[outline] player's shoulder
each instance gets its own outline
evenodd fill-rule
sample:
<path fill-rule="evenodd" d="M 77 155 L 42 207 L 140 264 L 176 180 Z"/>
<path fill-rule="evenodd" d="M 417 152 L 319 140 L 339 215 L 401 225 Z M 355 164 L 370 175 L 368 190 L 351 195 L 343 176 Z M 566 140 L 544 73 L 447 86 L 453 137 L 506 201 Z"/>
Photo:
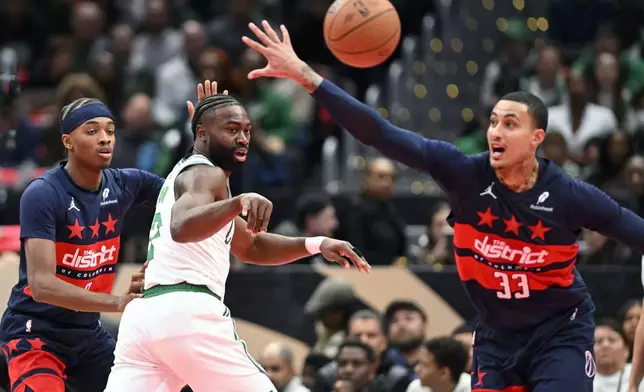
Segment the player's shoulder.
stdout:
<path fill-rule="evenodd" d="M 62 167 L 58 166 L 43 173 L 31 181 L 27 186 L 23 192 L 21 198 L 30 200 L 37 199 L 39 200 L 52 199 L 56 196 L 58 190 L 62 185 L 59 176 L 61 175 Z"/>

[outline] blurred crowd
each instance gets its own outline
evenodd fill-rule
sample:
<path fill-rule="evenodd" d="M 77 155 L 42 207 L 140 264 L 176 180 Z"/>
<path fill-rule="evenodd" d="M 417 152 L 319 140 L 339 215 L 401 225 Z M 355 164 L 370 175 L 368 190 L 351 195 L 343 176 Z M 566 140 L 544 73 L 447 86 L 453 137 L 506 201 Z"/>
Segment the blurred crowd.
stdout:
<path fill-rule="evenodd" d="M 250 34 L 246 23 L 264 20 L 288 25 L 297 54 L 325 76 L 352 89 L 352 93 L 361 98 L 368 85 L 384 79 L 388 63 L 370 70 L 355 71 L 339 64 L 325 47 L 321 32 L 324 15 L 332 0 L 240 0 L 220 2 L 192 0 L 3 0 L 0 4 L 0 70 L 5 53 L 17 55 L 22 93 L 13 103 L 0 109 L 0 212 L 10 190 L 19 193 L 33 176 L 58 163 L 64 155 L 57 124 L 59 108 L 82 96 L 102 99 L 117 117 L 118 131 L 113 167 L 136 167 L 165 176 L 193 141 L 184 104 L 196 100 L 196 84 L 203 79 L 215 80 L 245 105 L 254 124 L 252 154 L 243 171 L 232 177 L 233 193 L 279 188 L 298 196 L 293 209 L 276 224 L 274 231 L 288 235 L 333 236 L 353 242 L 373 265 L 408 264 L 432 265 L 437 269 L 453 263 L 452 230 L 446 221 L 451 208 L 442 200 L 423 213 L 426 224 L 414 232 L 402 218 L 393 199 L 397 165 L 381 157 L 365 163 L 360 192 L 337 201 L 320 190 L 320 163 L 324 139 L 341 132 L 303 89 L 286 80 L 247 80 L 247 71 L 262 66 L 262 59 L 243 45 L 239 37 Z M 575 177 L 595 185 L 638 214 L 644 215 L 644 28 L 644 10 L 636 2 L 601 0 L 550 0 L 548 41 L 530 42 L 526 20 L 512 19 L 504 30 L 505 41 L 495 60 L 487 64 L 480 92 L 479 115 L 466 124 L 455 144 L 469 155 L 488 150 L 486 134 L 490 109 L 504 93 L 519 89 L 531 91 L 550 106 L 550 120 L 541 153 Z M 307 310 L 316 316 L 318 340 L 304 364 L 294 363 L 291 349 L 278 341 L 266 347 L 258 358 L 280 392 L 351 391 L 468 391 L 473 326 L 468 323 L 456 329 L 451 336 L 426 339 L 433 318 L 412 301 L 394 301 L 383 314 L 363 309 L 356 311 L 353 289 L 340 281 L 326 280 L 307 303 Z M 601 320 L 596 328 L 597 391 L 613 391 L 628 380 L 629 358 L 640 308 L 639 301 L 624 305 L 615 320 Z M 580 264 L 638 264 L 641 256 L 596 232 L 585 231 L 581 239 Z M 423 15 L 433 10 L 433 1 L 393 0 L 403 21 L 403 35 L 418 33 Z M 0 225 L 17 225 L 9 213 L 2 213 Z M 15 250 L 15 242 L 0 240 L 0 251 Z M 325 263 L 318 255 L 302 263 Z"/>

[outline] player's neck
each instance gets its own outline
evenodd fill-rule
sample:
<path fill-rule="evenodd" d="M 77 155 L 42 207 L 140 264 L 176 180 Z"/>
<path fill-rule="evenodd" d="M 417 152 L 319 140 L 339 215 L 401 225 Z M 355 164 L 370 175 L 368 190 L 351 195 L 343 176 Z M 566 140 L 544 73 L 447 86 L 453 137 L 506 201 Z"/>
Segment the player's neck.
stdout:
<path fill-rule="evenodd" d="M 514 192 L 524 192 L 534 187 L 537 181 L 539 169 L 539 164 L 537 158 L 531 158 L 520 164 L 504 169 L 495 170 L 496 176 L 503 185 Z"/>
<path fill-rule="evenodd" d="M 452 381 L 446 381 L 436 385 L 432 385 L 431 388 L 432 392 L 453 392 L 456 386 Z"/>
<path fill-rule="evenodd" d="M 66 164 L 64 168 L 67 172 L 76 186 L 87 190 L 94 191 L 100 188 L 102 177 L 102 170 L 90 169 L 78 164 L 71 160 L 69 160 Z"/>

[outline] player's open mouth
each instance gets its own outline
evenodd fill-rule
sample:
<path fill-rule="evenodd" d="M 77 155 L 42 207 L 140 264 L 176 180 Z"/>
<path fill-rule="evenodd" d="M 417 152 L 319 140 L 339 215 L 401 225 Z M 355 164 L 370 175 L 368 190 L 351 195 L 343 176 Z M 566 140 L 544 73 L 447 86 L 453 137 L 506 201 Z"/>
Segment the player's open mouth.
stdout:
<path fill-rule="evenodd" d="M 492 158 L 496 159 L 500 159 L 505 151 L 505 147 L 502 146 L 497 144 L 492 144 L 491 147 L 491 154 Z"/>
<path fill-rule="evenodd" d="M 239 148 L 234 151 L 233 155 L 237 161 L 242 161 L 242 162 L 246 160 L 248 152 L 248 150 L 244 148 Z"/>
<path fill-rule="evenodd" d="M 99 155 L 103 157 L 104 158 L 111 158 L 112 156 L 112 149 L 110 148 L 99 148 L 98 151 Z"/>

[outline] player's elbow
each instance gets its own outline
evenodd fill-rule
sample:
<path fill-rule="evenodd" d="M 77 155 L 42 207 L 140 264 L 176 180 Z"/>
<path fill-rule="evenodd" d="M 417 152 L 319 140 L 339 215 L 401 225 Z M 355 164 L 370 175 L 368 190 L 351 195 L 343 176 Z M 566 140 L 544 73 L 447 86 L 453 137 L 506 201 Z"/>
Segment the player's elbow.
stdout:
<path fill-rule="evenodd" d="M 28 278 L 28 282 L 29 288 L 31 292 L 32 297 L 36 302 L 47 303 L 51 302 L 52 295 L 54 292 L 51 287 L 51 278 L 45 274 L 34 274 Z"/>
<path fill-rule="evenodd" d="M 188 237 L 184 234 L 186 233 L 185 227 L 186 226 L 176 222 L 171 222 L 170 227 L 170 235 L 173 241 L 177 243 L 184 243 L 189 242 L 186 237 Z"/>

